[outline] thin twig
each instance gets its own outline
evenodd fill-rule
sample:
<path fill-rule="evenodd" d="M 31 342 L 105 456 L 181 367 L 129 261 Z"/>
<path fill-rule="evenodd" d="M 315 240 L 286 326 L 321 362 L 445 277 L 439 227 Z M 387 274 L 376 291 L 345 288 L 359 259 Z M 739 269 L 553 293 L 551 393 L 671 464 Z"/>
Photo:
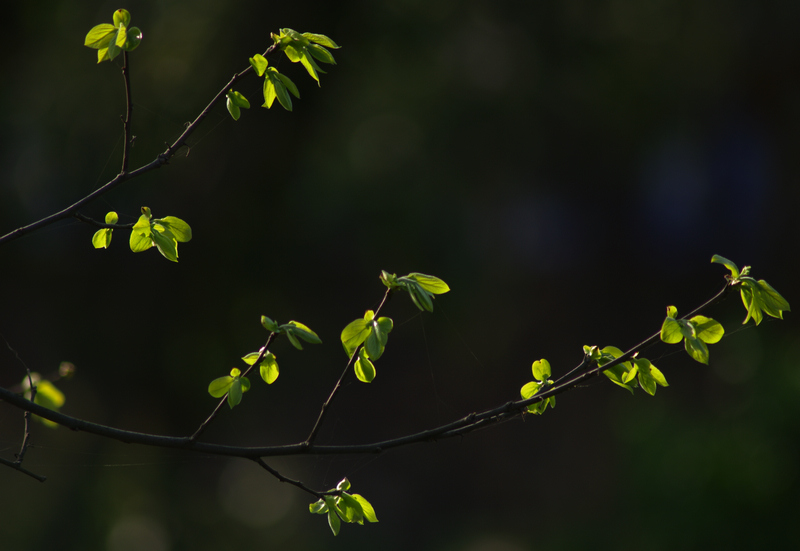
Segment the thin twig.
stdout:
<path fill-rule="evenodd" d="M 193 122 L 189 124 L 181 135 L 162 153 L 149 163 L 129 172 L 122 172 L 93 192 L 64 209 L 28 225 L 13 230 L 0 238 L 0 245 L 4 244 L 31 233 L 58 221 L 71 217 L 84 206 L 115 188 L 122 183 L 164 166 L 186 142 L 215 105 L 226 97 L 227 92 L 233 85 L 252 71 L 252 65 L 233 76 L 202 111 Z M 266 57 L 276 51 L 277 45 L 273 44 L 262 54 Z"/>
<path fill-rule="evenodd" d="M 281 482 L 284 482 L 295 486 L 319 499 L 321 499 L 324 494 L 316 491 L 308 487 L 301 482 L 296 480 L 290 479 L 281 474 L 281 473 L 270 466 L 260 458 L 255 458 L 254 461 L 260 466 L 266 470 Z"/>
<path fill-rule="evenodd" d="M 329 396 L 322 406 L 317 419 L 310 433 L 305 442 L 309 447 L 314 441 L 322 425 L 325 415 L 342 384 L 356 355 L 358 348 L 355 349 L 351 355 L 342 373 L 333 388 Z M 380 304 L 374 313 L 374 318 L 376 318 L 385 304 L 391 293 L 391 289 L 388 288 Z"/>
<path fill-rule="evenodd" d="M 18 463 L 9 461 L 0 457 L 0 464 L 2 464 L 16 470 L 33 478 L 40 482 L 46 482 L 46 477 L 32 472 L 22 467 Z"/>
<path fill-rule="evenodd" d="M 222 409 L 227 400 L 228 394 L 226 393 L 209 416 L 198 428 L 190 438 L 192 442 L 196 441 L 198 437 L 202 434 L 216 417 Z M 275 334 L 274 332 L 271 332 L 265 344 L 261 349 L 258 357 L 255 362 L 250 365 L 240 377 L 246 377 L 254 367 L 259 365 L 261 363 L 268 352 L 268 348 Z"/>
<path fill-rule="evenodd" d="M 120 174 L 126 174 L 128 171 L 129 157 L 130 147 L 132 146 L 131 139 L 131 127 L 133 106 L 131 92 L 131 88 L 129 74 L 129 57 L 127 51 L 123 51 L 123 62 L 122 73 L 125 85 L 126 99 L 126 115 L 123 122 L 124 136 L 122 163 Z"/>

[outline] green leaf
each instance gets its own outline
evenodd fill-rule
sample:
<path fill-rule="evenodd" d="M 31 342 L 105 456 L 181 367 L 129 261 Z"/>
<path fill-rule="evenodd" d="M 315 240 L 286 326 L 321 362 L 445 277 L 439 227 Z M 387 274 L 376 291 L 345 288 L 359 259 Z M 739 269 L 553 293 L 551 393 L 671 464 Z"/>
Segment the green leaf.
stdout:
<path fill-rule="evenodd" d="M 153 224 L 151 236 L 159 252 L 166 258 L 171 261 L 178 262 L 177 241 L 171 232 L 164 226 L 160 224 Z"/>
<path fill-rule="evenodd" d="M 348 478 L 346 477 L 345 477 L 338 483 L 335 489 L 339 491 L 346 491 L 350 489 L 351 488 L 351 484 Z"/>
<path fill-rule="evenodd" d="M 418 273 L 411 273 L 405 276 L 415 281 L 425 290 L 433 294 L 443 294 L 449 292 L 450 290 L 449 286 L 442 280 L 434 276 Z"/>
<path fill-rule="evenodd" d="M 343 492 L 338 503 L 339 509 L 343 514 L 342 519 L 349 523 L 356 522 L 363 525 L 364 514 L 361 506 L 358 500 L 355 499 L 347 493 Z"/>
<path fill-rule="evenodd" d="M 215 379 L 209 384 L 208 391 L 211 396 L 215 398 L 221 398 L 227 393 L 231 386 L 233 382 L 233 378 L 229 376 L 226 376 Z"/>
<path fill-rule="evenodd" d="M 234 377 L 232 381 L 229 390 L 228 389 L 227 402 L 231 409 L 240 403 L 242 399 L 243 392 L 242 383 L 242 379 L 238 377 Z"/>
<path fill-rule="evenodd" d="M 268 60 L 260 54 L 256 54 L 249 59 L 251 65 L 254 69 L 259 77 L 263 76 L 268 66 Z"/>
<path fill-rule="evenodd" d="M 712 263 L 719 263 L 724 265 L 731 273 L 731 277 L 736 280 L 740 275 L 739 269 L 736 264 L 729 260 L 723 257 L 718 255 L 714 255 L 711 260 Z"/>
<path fill-rule="evenodd" d="M 118 221 L 118 216 L 116 212 L 112 211 L 109 211 L 105 216 L 105 223 L 108 224 L 116 224 Z"/>
<path fill-rule="evenodd" d="M 718 343 L 724 335 L 724 328 L 720 323 L 713 319 L 699 315 L 692 317 L 689 321 L 694 324 L 697 338 L 708 344 Z"/>
<path fill-rule="evenodd" d="M 327 513 L 328 509 L 327 505 L 324 500 L 325 499 L 321 499 L 309 505 L 309 512 L 313 514 L 322 514 Z"/>
<path fill-rule="evenodd" d="M 274 354 L 267 352 L 262 362 L 259 364 L 260 368 L 260 374 L 263 380 L 268 384 L 272 384 L 279 376 L 279 368 Z"/>
<path fill-rule="evenodd" d="M 273 321 L 273 320 L 266 316 L 262 315 L 261 318 L 261 324 L 269 331 L 273 333 L 278 332 L 280 329 L 277 323 Z"/>
<path fill-rule="evenodd" d="M 777 291 L 764 280 L 759 280 L 757 284 L 759 288 L 762 309 L 769 315 L 779 319 L 783 319 L 782 314 L 783 311 L 790 311 L 790 305 Z"/>
<path fill-rule="evenodd" d="M 86 34 L 84 45 L 93 49 L 102 49 L 107 48 L 109 44 L 116 34 L 117 28 L 113 25 L 105 23 L 95 26 Z"/>
<path fill-rule="evenodd" d="M 130 240 L 130 248 L 135 253 L 144 251 L 152 247 L 153 245 L 152 233 L 150 225 L 150 220 L 151 216 L 148 208 L 148 212 L 142 214 L 132 229 Z"/>
<path fill-rule="evenodd" d="M 337 49 L 341 48 L 333 40 L 326 36 L 321 34 L 309 33 L 303 33 L 302 36 L 307 39 L 311 42 L 318 44 L 322 46 Z"/>
<path fill-rule="evenodd" d="M 688 354 L 694 359 L 699 362 L 707 365 L 709 361 L 709 352 L 705 343 L 697 337 L 685 337 L 685 348 Z"/>
<path fill-rule="evenodd" d="M 371 330 L 370 322 L 366 318 L 362 319 L 356 319 L 345 327 L 341 334 L 341 340 L 348 358 L 352 355 L 355 351 L 366 339 L 369 335 Z M 372 310 L 367 312 L 372 319 Z"/>
<path fill-rule="evenodd" d="M 125 43 L 122 47 L 122 49 L 128 51 L 132 51 L 136 49 L 140 44 L 143 37 L 141 30 L 137 27 L 132 27 L 127 30 L 127 39 Z"/>
<path fill-rule="evenodd" d="M 153 220 L 154 223 L 158 223 L 162 225 L 170 231 L 175 239 L 179 242 L 189 242 L 192 238 L 192 231 L 189 225 L 183 220 L 173 216 L 169 216 L 159 219 Z"/>
<path fill-rule="evenodd" d="M 239 120 L 241 113 L 240 108 L 250 109 L 250 102 L 240 93 L 231 89 L 227 94 L 227 98 L 226 105 L 229 112 L 234 120 Z"/>
<path fill-rule="evenodd" d="M 375 367 L 368 357 L 364 347 L 359 350 L 359 356 L 354 365 L 355 374 L 360 381 L 366 383 L 370 383 L 375 378 L 376 372 Z"/>
<path fill-rule="evenodd" d="M 121 25 L 125 27 L 129 26 L 131 18 L 130 14 L 127 10 L 123 9 L 119 9 L 114 12 L 113 17 L 113 22 L 115 27 L 119 27 Z"/>
<path fill-rule="evenodd" d="M 680 342 L 684 338 L 682 326 L 675 318 L 677 315 L 677 309 L 673 306 L 669 306 L 667 309 L 667 316 L 662 325 L 660 338 L 664 343 L 673 344 Z"/>
<path fill-rule="evenodd" d="M 241 111 L 239 107 L 232 102 L 230 97 L 228 97 L 226 102 L 226 106 L 230 114 L 235 121 L 239 119 L 241 115 Z"/>
<path fill-rule="evenodd" d="M 341 525 L 339 517 L 335 511 L 335 505 L 334 498 L 330 496 L 326 496 L 324 497 L 328 510 L 328 522 L 334 536 L 338 535 Z"/>
<path fill-rule="evenodd" d="M 358 494 L 352 494 L 351 498 L 352 496 L 361 506 L 363 513 L 364 518 L 371 523 L 378 522 L 373 506 L 364 498 Z"/>
<path fill-rule="evenodd" d="M 321 340 L 316 333 L 302 323 L 292 320 L 286 324 L 279 326 L 285 333 L 293 345 L 301 351 L 302 347 L 297 339 L 298 338 L 312 344 L 321 344 Z"/>
<path fill-rule="evenodd" d="M 638 358 L 633 360 L 638 376 L 639 385 L 650 395 L 654 397 L 658 385 L 664 386 L 668 386 L 665 378 L 661 372 L 648 360 L 643 358 Z"/>
<path fill-rule="evenodd" d="M 93 236 L 92 241 L 93 246 L 97 249 L 102 248 L 108 248 L 111 242 L 113 229 L 107 228 L 102 228 L 96 232 Z"/>
<path fill-rule="evenodd" d="M 293 82 L 289 77 L 281 73 L 276 71 L 275 74 L 282 82 L 288 91 L 293 94 L 296 98 L 300 98 L 299 90 Z"/>
<path fill-rule="evenodd" d="M 325 48 L 321 46 L 314 44 L 309 44 L 306 48 L 308 53 L 309 53 L 317 60 L 324 63 L 331 64 L 336 64 L 335 60 L 332 54 Z"/>
<path fill-rule="evenodd" d="M 549 363 L 546 359 L 542 359 L 537 361 L 533 362 L 532 366 L 532 370 L 534 378 L 539 381 L 546 381 L 551 375 L 551 368 Z"/>

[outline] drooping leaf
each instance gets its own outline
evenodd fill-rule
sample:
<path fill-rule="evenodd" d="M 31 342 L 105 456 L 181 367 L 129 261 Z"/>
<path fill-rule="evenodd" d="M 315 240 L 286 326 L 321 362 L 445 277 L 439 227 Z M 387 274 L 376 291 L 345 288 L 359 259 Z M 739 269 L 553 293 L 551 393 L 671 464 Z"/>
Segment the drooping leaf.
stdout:
<path fill-rule="evenodd" d="M 268 66 L 268 60 L 260 54 L 256 54 L 251 58 L 249 59 L 250 63 L 256 72 L 259 77 L 263 76 Z"/>
<path fill-rule="evenodd" d="M 359 350 L 359 355 L 355 362 L 354 368 L 356 376 L 361 382 L 368 383 L 372 382 L 374 380 L 376 373 L 375 367 L 368 357 L 364 347 Z"/>
<path fill-rule="evenodd" d="M 697 337 L 685 337 L 685 348 L 688 354 L 694 359 L 699 362 L 707 365 L 709 361 L 709 352 L 705 343 Z"/>
<path fill-rule="evenodd" d="M 371 523 L 378 522 L 373 506 L 362 496 L 358 494 L 352 494 L 352 498 L 354 498 L 361 506 L 363 513 L 364 518 Z"/>
<path fill-rule="evenodd" d="M 735 279 L 739 277 L 740 273 L 738 268 L 736 264 L 729 260 L 719 255 L 714 255 L 711 260 L 712 263 L 719 263 L 724 265 L 731 273 L 731 277 Z"/>
<path fill-rule="evenodd" d="M 260 374 L 263 380 L 268 384 L 272 384 L 279 377 L 279 368 L 274 354 L 268 352 L 260 364 L 259 363 Z"/>

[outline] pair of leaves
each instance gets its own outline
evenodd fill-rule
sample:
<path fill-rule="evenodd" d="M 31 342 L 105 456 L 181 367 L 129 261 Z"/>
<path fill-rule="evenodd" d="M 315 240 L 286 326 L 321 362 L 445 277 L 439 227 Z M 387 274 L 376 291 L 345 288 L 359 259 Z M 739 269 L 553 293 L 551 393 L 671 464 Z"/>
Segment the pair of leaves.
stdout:
<path fill-rule="evenodd" d="M 651 396 L 655 395 L 657 386 L 669 386 L 663 373 L 647 359 L 634 357 L 629 361 L 622 362 L 608 369 L 602 371 L 612 382 L 628 390 L 633 394 L 636 387 L 640 386 Z M 601 367 L 623 355 L 622 351 L 616 347 L 610 346 L 599 349 L 595 346 L 584 346 L 584 353 Z"/>
<path fill-rule="evenodd" d="M 528 383 L 523 386 L 520 391 L 521 396 L 524 400 L 531 398 L 544 388 L 550 385 L 554 382 L 548 378 L 551 376 L 551 368 L 549 363 L 545 358 L 532 363 L 532 368 L 533 375 L 536 380 Z M 553 409 L 556 404 L 556 399 L 554 395 L 541 401 L 528 406 L 527 411 L 534 414 L 542 414 L 549 404 Z"/>
<path fill-rule="evenodd" d="M 241 402 L 243 393 L 249 390 L 251 385 L 249 380 L 241 375 L 241 371 L 237 368 L 232 368 L 230 375 L 218 378 L 214 380 L 209 384 L 208 391 L 211 396 L 217 398 L 221 398 L 227 394 L 227 400 L 228 404 L 231 409 Z"/>
<path fill-rule="evenodd" d="M 359 351 L 359 356 L 355 363 L 355 370 L 357 378 L 363 382 L 370 382 L 374 379 L 376 372 L 372 360 L 378 360 L 382 355 L 388 340 L 388 335 L 393 328 L 393 321 L 386 317 L 375 318 L 373 310 L 368 310 L 363 318 L 354 320 L 344 328 L 341 334 L 341 340 L 348 358 L 352 356 L 359 346 L 364 345 Z"/>
<path fill-rule="evenodd" d="M 108 248 L 111 242 L 113 230 L 113 228 L 102 228 L 95 233 L 92 239 L 93 248 Z M 116 224 L 118 221 L 118 216 L 116 212 L 111 211 L 106 214 L 105 219 L 105 224 Z"/>
<path fill-rule="evenodd" d="M 153 219 L 149 208 L 141 207 L 142 214 L 132 229 L 130 240 L 130 247 L 133 252 L 141 252 L 155 246 L 164 257 L 174 262 L 178 262 L 178 254 L 177 247 L 179 242 L 187 242 L 191 240 L 192 234 L 190 226 L 184 221 L 176 217 L 170 216 L 159 219 Z"/>
<path fill-rule="evenodd" d="M 276 334 L 284 334 L 295 348 L 302 351 L 302 347 L 300 340 L 313 344 L 321 344 L 321 340 L 315 332 L 305 325 L 299 322 L 293 320 L 285 324 L 280 325 L 276 322 L 266 316 L 261 316 L 261 324 L 269 331 Z"/>
<path fill-rule="evenodd" d="M 338 495 L 326 495 L 316 502 L 309 505 L 309 511 L 313 514 L 326 514 L 329 526 L 335 537 L 339 533 L 342 521 L 349 523 L 357 523 L 363 525 L 365 520 L 373 523 L 378 521 L 373 507 L 363 496 L 356 494 L 350 494 L 345 491 L 350 489 L 350 483 L 346 477 L 337 486 L 334 490 Z"/>
<path fill-rule="evenodd" d="M 24 390 L 24 397 L 29 400 L 32 394 L 31 385 L 31 380 L 36 388 L 36 392 L 34 398 L 35 403 L 57 412 L 62 407 L 65 402 L 65 396 L 53 383 L 47 380 L 43 380 L 39 374 L 34 372 L 24 378 L 21 385 Z M 50 428 L 57 428 L 58 424 L 42 417 L 34 415 L 34 418 Z"/>
<path fill-rule="evenodd" d="M 272 384 L 279 377 L 279 368 L 274 354 L 270 352 L 266 352 L 263 358 L 259 364 L 260 377 L 268 384 Z M 242 360 L 249 365 L 253 365 L 262 354 L 259 352 L 253 352 L 243 357 Z"/>
<path fill-rule="evenodd" d="M 234 120 L 238 120 L 241 115 L 241 108 L 250 109 L 250 102 L 240 93 L 231 89 L 228 91 L 227 96 L 226 105 L 229 112 Z"/>
<path fill-rule="evenodd" d="M 740 285 L 740 292 L 743 303 L 747 311 L 746 317 L 743 323 L 744 325 L 752 318 L 757 325 L 761 323 L 764 314 L 783 320 L 783 311 L 790 311 L 790 305 L 777 291 L 764 280 L 756 280 L 749 276 L 751 266 L 746 266 L 740 271 L 734 262 L 715 254 L 710 262 L 715 263 L 720 263 L 727 267 L 731 273 L 731 285 Z"/>
<path fill-rule="evenodd" d="M 259 77 L 264 77 L 263 91 L 264 101 L 262 107 L 271 108 L 276 98 L 279 102 L 287 111 L 292 111 L 293 107 L 290 93 L 299 99 L 300 97 L 298 89 L 291 79 L 274 68 L 269 66 L 268 61 L 265 57 L 260 54 L 256 54 L 249 61 Z"/>
<path fill-rule="evenodd" d="M 316 61 L 329 64 L 335 64 L 334 57 L 327 48 L 339 49 L 338 45 L 327 36 L 313 33 L 300 33 L 288 28 L 282 28 L 279 34 L 272 33 L 273 40 L 293 63 L 299 62 L 304 66 L 311 77 L 320 84 L 318 73 L 326 73 L 317 65 Z"/>
<path fill-rule="evenodd" d="M 90 48 L 98 50 L 98 63 L 107 60 L 112 60 L 123 51 L 131 51 L 138 47 L 142 39 L 142 33 L 138 27 L 129 27 L 131 16 L 127 10 L 119 9 L 113 13 L 113 24 L 101 24 L 92 28 L 86 35 L 84 45 Z"/>
<path fill-rule="evenodd" d="M 667 316 L 662 324 L 661 339 L 664 343 L 675 344 L 684 341 L 686 351 L 692 358 L 701 363 L 708 364 L 709 358 L 708 344 L 717 343 L 724 336 L 724 328 L 719 322 L 701 315 L 695 316 L 688 320 L 682 319 L 676 319 L 677 309 L 671 305 L 667 309 Z"/>
<path fill-rule="evenodd" d="M 421 310 L 433 311 L 433 303 L 434 295 L 447 293 L 451 290 L 448 285 L 442 280 L 437 277 L 415 272 L 398 278 L 395 274 L 390 274 L 383 270 L 380 279 L 391 290 L 398 289 L 408 291 L 415 305 Z"/>

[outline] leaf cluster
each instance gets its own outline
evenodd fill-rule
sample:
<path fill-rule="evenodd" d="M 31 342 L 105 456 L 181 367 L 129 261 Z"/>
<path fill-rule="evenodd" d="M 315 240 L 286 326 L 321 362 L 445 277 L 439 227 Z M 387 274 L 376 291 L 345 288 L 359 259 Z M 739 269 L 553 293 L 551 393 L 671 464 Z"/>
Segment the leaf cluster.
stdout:
<path fill-rule="evenodd" d="M 209 384 L 208 391 L 212 397 L 221 398 L 227 394 L 227 401 L 231 409 L 241 402 L 242 394 L 250 389 L 250 382 L 238 368 L 233 368 L 229 375 L 215 379 Z M 302 350 L 301 340 L 314 344 L 321 344 L 321 340 L 315 332 L 300 322 L 292 321 L 281 325 L 266 316 L 261 316 L 261 324 L 271 333 L 270 338 L 274 335 L 285 335 L 292 345 L 297 349 Z M 273 353 L 267 350 L 266 346 L 259 351 L 248 354 L 241 358 L 247 365 L 253 367 L 257 362 L 261 378 L 268 384 L 274 383 L 279 375 L 279 368 L 276 357 Z"/>
<path fill-rule="evenodd" d="M 355 320 L 349 324 L 343 329 L 340 338 L 347 356 L 351 358 L 360 345 L 359 356 L 355 363 L 355 370 L 357 378 L 362 382 L 369 383 L 374 379 L 376 372 L 374 364 L 371 360 L 378 360 L 382 355 L 388 340 L 388 335 L 393 328 L 393 321 L 387 317 L 376 318 L 373 310 L 368 310 L 363 317 Z"/>
<path fill-rule="evenodd" d="M 98 50 L 98 63 L 107 60 L 112 60 L 123 51 L 132 51 L 138 47 L 143 37 L 141 30 L 137 27 L 129 27 L 131 16 L 126 9 L 117 9 L 113 15 L 113 24 L 104 23 L 94 27 L 86 34 L 84 45 L 90 48 Z"/>
<path fill-rule="evenodd" d="M 414 304 L 421 310 L 433 311 L 433 303 L 434 295 L 447 293 L 451 290 L 448 285 L 442 280 L 437 277 L 414 272 L 400 278 L 383 270 L 380 279 L 390 290 L 401 290 L 409 292 Z"/>
<path fill-rule="evenodd" d="M 363 525 L 365 520 L 371 523 L 378 522 L 374 509 L 370 503 L 361 495 L 347 493 L 351 486 L 348 479 L 344 478 L 335 489 L 331 490 L 331 495 L 325 495 L 316 502 L 309 505 L 309 511 L 313 514 L 326 514 L 329 526 L 335 537 L 339 533 L 342 521 L 348 523 L 356 523 Z"/>
<path fill-rule="evenodd" d="M 720 263 L 727 267 L 731 273 L 728 277 L 730 284 L 740 286 L 740 295 L 747 313 L 743 323 L 744 325 L 752 318 L 758 326 L 763 319 L 763 313 L 778 319 L 783 319 L 783 311 L 790 311 L 790 305 L 775 289 L 764 280 L 756 280 L 749 275 L 751 267 L 747 265 L 740 271 L 735 263 L 718 255 L 713 255 L 711 263 Z"/>
<path fill-rule="evenodd" d="M 553 384 L 553 381 L 548 378 L 551 376 L 551 368 L 549 362 L 545 359 L 534 361 L 532 367 L 533 376 L 535 380 L 527 383 L 520 389 L 520 394 L 523 399 L 527 399 L 531 398 L 544 388 Z M 549 404 L 554 409 L 557 401 L 554 395 L 539 402 L 532 404 L 527 407 L 527 412 L 535 414 L 542 414 Z"/>
<path fill-rule="evenodd" d="M 656 393 L 657 386 L 665 387 L 669 386 L 665 377 L 661 371 L 647 359 L 634 356 L 631 360 L 619 363 L 603 371 L 603 372 L 612 382 L 634 394 L 635 387 L 639 386 L 652 396 Z M 601 349 L 595 346 L 583 346 L 585 355 L 595 362 L 601 367 L 615 360 L 624 354 L 618 347 L 608 346 Z"/>
<path fill-rule="evenodd" d="M 660 337 L 663 342 L 670 344 L 675 344 L 684 341 L 686 351 L 692 358 L 701 363 L 708 364 L 709 360 L 709 351 L 707 345 L 719 342 L 724 334 L 724 327 L 718 322 L 710 318 L 700 315 L 695 316 L 688 320 L 684 319 L 677 319 L 677 308 L 670 305 L 667 309 L 667 316 L 662 325 Z"/>
<path fill-rule="evenodd" d="M 140 217 L 133 227 L 130 238 L 130 247 L 133 252 L 141 252 L 156 246 L 159 252 L 166 258 L 174 262 L 178 262 L 178 243 L 191 241 L 192 233 L 190 226 L 184 221 L 176 217 L 170 216 L 158 219 L 153 219 L 149 207 L 142 207 Z"/>

